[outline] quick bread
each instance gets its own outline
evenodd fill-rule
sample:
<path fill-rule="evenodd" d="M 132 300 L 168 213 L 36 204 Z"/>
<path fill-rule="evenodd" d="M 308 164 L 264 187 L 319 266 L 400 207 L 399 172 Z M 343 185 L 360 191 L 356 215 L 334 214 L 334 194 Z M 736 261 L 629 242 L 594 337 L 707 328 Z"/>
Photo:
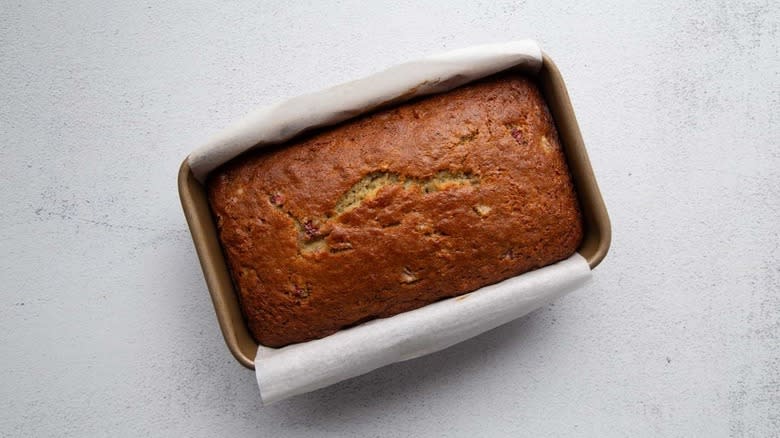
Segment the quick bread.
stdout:
<path fill-rule="evenodd" d="M 564 259 L 576 251 L 584 234 L 580 209 L 552 117 L 534 80 L 517 74 L 502 74 L 446 92 L 367 115 L 272 148 L 249 152 L 213 171 L 207 182 L 209 200 L 224 251 L 248 326 L 258 342 L 271 348 L 311 340 L 375 318 L 387 317 L 476 289 Z"/>

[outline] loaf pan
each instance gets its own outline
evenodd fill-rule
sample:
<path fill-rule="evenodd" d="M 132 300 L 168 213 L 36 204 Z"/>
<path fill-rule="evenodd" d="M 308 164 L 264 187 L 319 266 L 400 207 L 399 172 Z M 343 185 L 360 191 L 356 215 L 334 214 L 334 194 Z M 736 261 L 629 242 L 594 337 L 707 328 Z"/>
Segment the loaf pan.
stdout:
<path fill-rule="evenodd" d="M 200 262 L 209 292 L 212 298 L 218 322 L 229 350 L 240 363 L 253 370 L 258 345 L 251 335 L 243 317 L 236 292 L 219 243 L 216 227 L 210 211 L 204 184 L 200 183 L 191 172 L 186 158 L 178 173 L 178 188 L 182 205 Z M 595 179 L 565 85 L 559 71 L 549 56 L 543 53 L 543 64 L 537 78 L 538 83 L 554 119 L 584 216 L 584 238 L 577 252 L 582 255 L 593 269 L 604 259 L 610 246 L 611 230 L 608 214 Z"/>

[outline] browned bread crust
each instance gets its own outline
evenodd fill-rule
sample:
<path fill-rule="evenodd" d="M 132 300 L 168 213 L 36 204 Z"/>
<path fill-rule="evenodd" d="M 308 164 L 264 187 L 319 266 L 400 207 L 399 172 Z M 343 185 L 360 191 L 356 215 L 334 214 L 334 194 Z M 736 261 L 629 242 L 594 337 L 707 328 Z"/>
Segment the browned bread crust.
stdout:
<path fill-rule="evenodd" d="M 459 295 L 568 257 L 579 247 L 583 231 L 579 206 L 554 124 L 543 98 L 533 80 L 517 75 L 500 75 L 453 90 L 359 118 L 271 150 L 252 152 L 237 158 L 213 172 L 208 182 L 210 204 L 217 223 L 221 242 L 250 329 L 259 344 L 274 347 L 324 337 L 344 327 L 414 309 L 446 297 Z"/>

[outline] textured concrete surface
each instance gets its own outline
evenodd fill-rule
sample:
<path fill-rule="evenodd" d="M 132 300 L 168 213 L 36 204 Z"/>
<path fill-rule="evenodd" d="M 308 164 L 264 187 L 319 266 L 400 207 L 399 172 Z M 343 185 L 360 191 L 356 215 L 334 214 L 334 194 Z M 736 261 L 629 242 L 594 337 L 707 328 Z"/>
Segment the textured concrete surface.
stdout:
<path fill-rule="evenodd" d="M 523 436 L 778 436 L 780 428 L 780 156 L 779 10 L 769 2 L 651 2 L 643 6 L 614 1 L 578 5 L 568 2 L 401 2 L 382 6 L 361 1 L 286 5 L 282 2 L 55 2 L 9 1 L 0 12 L 0 436 Z M 252 373 L 237 365 L 223 344 L 178 203 L 174 180 L 179 162 L 197 143 L 257 104 L 348 80 L 397 62 L 447 48 L 530 36 L 538 39 L 563 70 L 614 225 L 613 248 L 590 286 L 515 322 L 437 354 L 398 365 L 262 409 Z"/>

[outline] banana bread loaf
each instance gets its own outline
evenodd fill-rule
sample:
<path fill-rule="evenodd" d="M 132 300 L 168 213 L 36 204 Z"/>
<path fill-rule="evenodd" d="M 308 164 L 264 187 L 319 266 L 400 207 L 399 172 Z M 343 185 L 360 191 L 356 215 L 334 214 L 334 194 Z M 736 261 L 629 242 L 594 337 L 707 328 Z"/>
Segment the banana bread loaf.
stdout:
<path fill-rule="evenodd" d="M 387 317 L 470 291 L 566 258 L 578 248 L 583 234 L 581 215 L 572 182 L 551 115 L 534 80 L 515 74 L 502 74 L 439 94 L 364 116 L 277 147 L 244 154 L 213 172 L 207 181 L 210 204 L 218 226 L 219 236 L 249 328 L 259 344 L 274 347 L 315 339 L 374 318 Z"/>

